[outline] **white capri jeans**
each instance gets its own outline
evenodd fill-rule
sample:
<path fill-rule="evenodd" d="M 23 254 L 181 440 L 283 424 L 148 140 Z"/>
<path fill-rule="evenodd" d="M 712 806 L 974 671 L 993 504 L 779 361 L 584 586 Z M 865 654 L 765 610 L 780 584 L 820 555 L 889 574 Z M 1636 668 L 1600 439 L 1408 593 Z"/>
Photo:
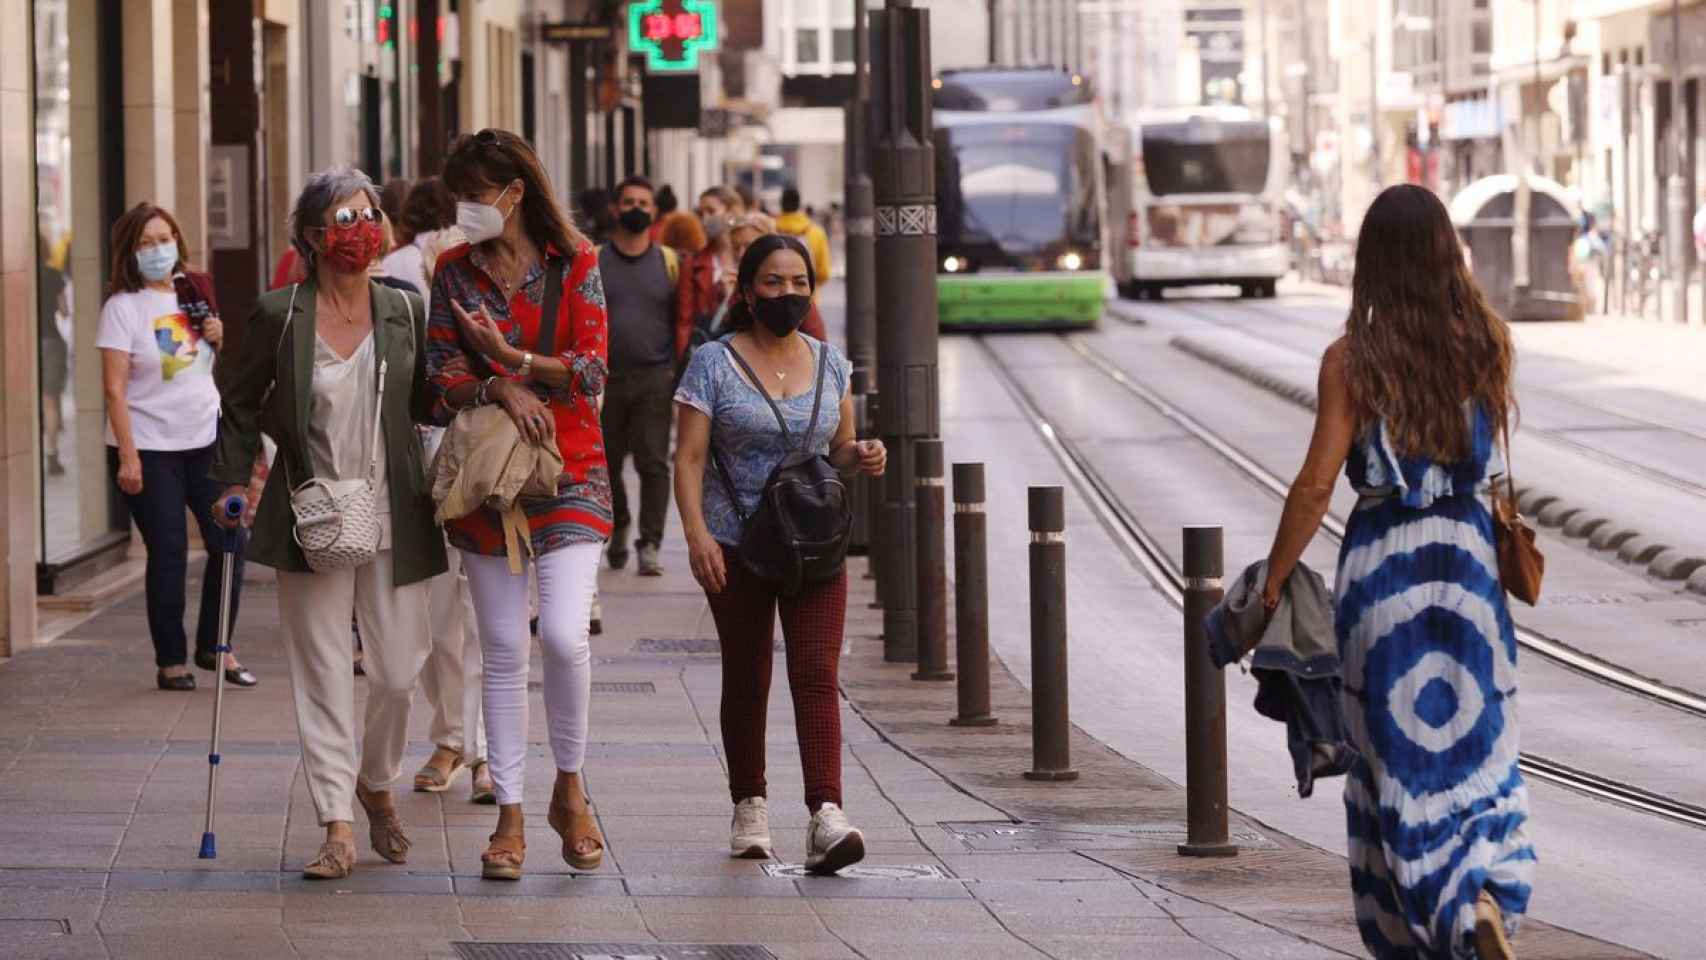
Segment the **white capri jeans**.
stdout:
<path fill-rule="evenodd" d="M 465 762 L 471 765 L 485 761 L 487 747 L 482 708 L 482 665 L 478 643 L 474 638 L 475 622 L 469 585 L 463 572 L 460 551 L 449 549 L 449 571 L 428 581 L 431 634 L 431 652 L 419 678 L 421 687 L 433 712 L 429 733 L 434 745 L 461 754 Z"/>
<path fill-rule="evenodd" d="M 506 557 L 463 553 L 463 564 L 473 598 L 484 663 L 484 710 L 490 768 L 499 805 L 522 803 L 529 724 L 527 686 L 531 648 L 527 560 L 521 574 L 511 574 Z M 531 559 L 538 587 L 539 634 L 543 653 L 543 693 L 549 740 L 556 768 L 574 774 L 582 769 L 586 748 L 591 678 L 591 652 L 588 638 L 590 609 L 596 589 L 601 543 L 575 543 Z"/>

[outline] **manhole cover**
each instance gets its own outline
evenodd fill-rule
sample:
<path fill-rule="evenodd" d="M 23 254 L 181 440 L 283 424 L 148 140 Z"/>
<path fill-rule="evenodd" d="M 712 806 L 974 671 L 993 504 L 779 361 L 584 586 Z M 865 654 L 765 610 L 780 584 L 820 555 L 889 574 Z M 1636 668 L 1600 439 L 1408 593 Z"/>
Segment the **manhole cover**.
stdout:
<path fill-rule="evenodd" d="M 997 821 L 993 822 L 948 822 L 939 824 L 972 852 L 1048 852 L 1082 850 L 1126 850 L 1174 846 L 1187 840 L 1186 825 L 1178 823 L 1161 823 L 1126 825 L 1102 825 L 1059 822 L 1015 824 Z M 1270 846 L 1271 842 L 1255 831 L 1234 831 L 1229 839 L 1240 846 Z"/>
<path fill-rule="evenodd" d="M 775 955 L 765 947 L 753 945 L 694 944 L 494 942 L 452 942 L 462 960 L 775 960 Z"/>
<path fill-rule="evenodd" d="M 644 653 L 701 654 L 720 654 L 720 642 L 715 638 L 641 638 L 635 645 L 634 651 Z"/>
<path fill-rule="evenodd" d="M 596 681 L 591 684 L 591 692 L 595 694 L 656 694 L 654 682 L 602 682 Z"/>
<path fill-rule="evenodd" d="M 835 876 L 847 879 L 898 881 L 931 880 L 951 880 L 941 869 L 933 865 L 882 865 L 860 864 L 841 869 Z M 768 876 L 784 878 L 802 878 L 810 876 L 803 865 L 793 864 L 767 863 L 762 868 Z"/>

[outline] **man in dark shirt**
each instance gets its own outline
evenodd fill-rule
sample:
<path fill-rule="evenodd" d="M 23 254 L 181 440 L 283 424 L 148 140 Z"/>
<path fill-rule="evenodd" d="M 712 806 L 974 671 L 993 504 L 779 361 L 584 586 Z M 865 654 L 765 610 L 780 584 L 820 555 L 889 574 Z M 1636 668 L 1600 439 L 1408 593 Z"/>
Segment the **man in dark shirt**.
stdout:
<path fill-rule="evenodd" d="M 640 576 L 658 576 L 663 573 L 658 554 L 670 499 L 669 449 L 674 371 L 677 359 L 675 330 L 680 267 L 673 252 L 651 242 L 650 230 L 657 206 L 653 187 L 644 177 L 630 176 L 617 189 L 617 215 L 609 243 L 600 249 L 599 264 L 606 298 L 609 328 L 609 375 L 601 418 L 611 477 L 615 527 L 607 554 L 613 569 L 626 566 L 631 518 L 622 471 L 627 456 L 632 453 L 640 480 L 639 534 L 635 539 Z"/>

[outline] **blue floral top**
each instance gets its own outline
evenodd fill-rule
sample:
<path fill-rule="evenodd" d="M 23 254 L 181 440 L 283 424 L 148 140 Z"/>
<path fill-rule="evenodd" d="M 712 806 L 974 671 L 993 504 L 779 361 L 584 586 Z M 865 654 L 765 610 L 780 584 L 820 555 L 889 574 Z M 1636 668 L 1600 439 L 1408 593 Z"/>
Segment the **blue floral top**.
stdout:
<path fill-rule="evenodd" d="M 766 480 L 789 452 L 775 415 L 761 394 L 744 378 L 725 338 L 695 351 L 675 395 L 675 402 L 700 411 L 712 420 L 711 451 L 727 470 L 739 494 L 741 510 L 750 515 L 756 508 Z M 838 348 L 802 335 L 819 360 L 830 364 L 823 379 L 823 399 L 816 429 L 804 448 L 811 453 L 828 454 L 830 443 L 840 425 L 840 402 L 848 387 L 851 364 Z M 703 510 L 710 533 L 720 544 L 738 546 L 742 524 L 721 474 L 708 459 L 703 481 Z M 812 388 L 801 394 L 777 401 L 796 444 L 811 418 L 817 374 L 814 367 Z"/>

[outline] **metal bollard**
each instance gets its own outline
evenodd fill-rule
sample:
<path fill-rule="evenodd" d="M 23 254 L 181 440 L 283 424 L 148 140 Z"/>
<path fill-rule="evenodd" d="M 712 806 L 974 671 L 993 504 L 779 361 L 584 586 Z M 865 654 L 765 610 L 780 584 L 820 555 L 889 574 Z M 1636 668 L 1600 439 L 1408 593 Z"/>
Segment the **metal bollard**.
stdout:
<path fill-rule="evenodd" d="M 917 670 L 911 675 L 914 681 L 950 681 L 956 676 L 949 666 L 947 650 L 947 587 L 945 535 L 946 513 L 944 490 L 944 448 L 941 439 L 923 439 L 915 442 L 915 511 L 917 527 L 917 604 L 918 617 Z"/>
<path fill-rule="evenodd" d="M 1223 532 L 1220 526 L 1187 526 L 1183 532 L 1185 589 L 1184 602 L 1185 725 L 1187 760 L 1187 842 L 1177 845 L 1179 855 L 1197 857 L 1230 857 L 1239 851 L 1229 840 L 1225 694 L 1223 673 L 1210 661 L 1204 619 L 1223 596 Z"/>
<path fill-rule="evenodd" d="M 987 553 L 987 520 L 984 507 L 985 495 L 983 463 L 955 463 L 953 467 L 955 594 L 958 715 L 949 721 L 951 725 L 971 727 L 995 725 L 999 720 L 991 714 Z"/>
<path fill-rule="evenodd" d="M 882 497 L 881 486 L 883 478 L 860 475 L 853 482 L 864 487 L 864 498 L 867 510 L 867 564 L 865 578 L 873 581 L 872 599 L 868 605 L 869 609 L 882 609 L 884 602 L 884 580 L 879 569 L 883 549 L 881 545 L 882 530 L 878 518 Z M 860 433 L 862 439 L 875 438 L 875 425 L 878 421 L 879 395 L 874 389 L 863 396 L 867 431 Z"/>
<path fill-rule="evenodd" d="M 1031 540 L 1029 548 L 1033 717 L 1033 769 L 1023 774 L 1027 779 L 1047 781 L 1076 781 L 1079 773 L 1071 768 L 1065 572 L 1064 489 L 1059 486 L 1033 486 L 1028 489 L 1028 509 Z"/>

